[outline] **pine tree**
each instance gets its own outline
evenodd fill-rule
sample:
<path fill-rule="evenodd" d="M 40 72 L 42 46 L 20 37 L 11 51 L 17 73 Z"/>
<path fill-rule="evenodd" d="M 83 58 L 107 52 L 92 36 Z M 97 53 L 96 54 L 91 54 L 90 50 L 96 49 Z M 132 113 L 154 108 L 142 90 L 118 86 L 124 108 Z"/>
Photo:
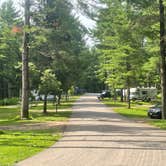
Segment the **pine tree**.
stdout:
<path fill-rule="evenodd" d="M 29 32 L 27 32 L 27 28 L 30 28 L 30 0 L 25 0 L 24 4 L 25 10 L 24 8 L 25 12 L 24 28 L 23 37 L 23 44 L 22 61 L 22 100 L 21 115 L 21 119 L 28 119 L 29 117 L 29 69 L 28 65 L 29 59 Z"/>

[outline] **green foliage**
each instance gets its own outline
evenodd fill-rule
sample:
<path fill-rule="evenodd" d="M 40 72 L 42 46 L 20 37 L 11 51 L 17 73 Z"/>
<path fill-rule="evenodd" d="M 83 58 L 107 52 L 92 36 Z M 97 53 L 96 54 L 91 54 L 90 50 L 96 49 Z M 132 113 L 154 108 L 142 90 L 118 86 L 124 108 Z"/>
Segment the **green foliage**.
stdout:
<path fill-rule="evenodd" d="M 61 88 L 66 94 L 69 88 L 77 83 L 83 71 L 78 67 L 82 64 L 81 60 L 84 55 L 82 52 L 87 49 L 84 42 L 83 38 L 86 32 L 86 28 L 81 25 L 79 20 L 72 13 L 72 9 L 73 11 L 72 4 L 67 0 L 62 1 L 58 0 L 53 1 L 49 1 L 45 3 L 39 3 L 40 8 L 36 8 L 33 14 L 32 18 L 34 22 L 33 26 L 37 29 L 33 31 L 32 42 L 32 61 L 42 73 L 45 69 L 52 69 L 55 74 L 57 78 L 61 83 Z"/>
<path fill-rule="evenodd" d="M 68 94 L 69 92 L 69 95 L 74 95 L 74 86 L 72 86 L 69 90 Z"/>
<path fill-rule="evenodd" d="M 30 80 L 30 90 L 34 90 L 39 88 L 38 87 L 40 83 L 40 70 L 36 68 L 38 67 L 34 64 L 35 63 L 30 62 L 29 64 L 29 68 Z"/>
<path fill-rule="evenodd" d="M 94 36 L 100 41 L 97 46 L 99 55 L 99 66 L 98 75 L 100 79 L 106 83 L 109 87 L 114 88 L 123 88 L 141 86 L 159 86 L 160 82 L 159 73 L 159 35 L 159 25 L 157 3 L 134 1 L 123 1 L 113 0 L 109 1 L 105 0 L 100 1 L 106 5 L 99 10 L 99 18 L 97 22 L 97 27 L 94 32 Z M 147 6 L 144 4 L 148 4 Z"/>
<path fill-rule="evenodd" d="M 0 101 L 0 105 L 17 105 L 19 102 L 19 98 L 14 97 L 12 98 L 5 98 L 1 100 Z"/>
<path fill-rule="evenodd" d="M 42 94 L 46 94 L 46 95 L 50 93 L 56 94 L 56 91 L 57 93 L 60 89 L 60 86 L 61 84 L 57 79 L 55 75 L 56 74 L 53 74 L 52 70 L 48 69 L 44 71 L 42 76 L 41 77 L 41 83 L 39 87 L 40 93 Z"/>
<path fill-rule="evenodd" d="M 18 13 L 14 7 L 12 0 L 8 0 L 4 2 L 0 8 L 0 99 L 4 98 L 13 97 L 18 97 L 19 92 L 18 91 L 20 83 L 20 81 L 17 77 L 17 71 L 14 66 L 20 61 L 20 44 L 21 38 L 20 34 L 14 33 L 12 30 L 15 26 L 21 23 L 19 18 L 18 17 Z"/>

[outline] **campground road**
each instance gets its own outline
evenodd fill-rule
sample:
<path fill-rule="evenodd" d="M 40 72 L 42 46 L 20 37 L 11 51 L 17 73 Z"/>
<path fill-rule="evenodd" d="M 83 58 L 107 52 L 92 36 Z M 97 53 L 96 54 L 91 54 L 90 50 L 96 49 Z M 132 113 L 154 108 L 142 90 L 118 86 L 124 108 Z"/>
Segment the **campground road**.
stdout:
<path fill-rule="evenodd" d="M 166 131 L 158 129 L 149 125 L 132 121 L 115 113 L 109 108 L 97 100 L 96 94 L 86 94 L 79 99 L 75 104 L 73 108 L 73 113 L 71 118 L 65 130 L 63 138 L 51 147 L 36 155 L 23 161 L 18 163 L 17 166 L 162 166 L 166 165 Z"/>

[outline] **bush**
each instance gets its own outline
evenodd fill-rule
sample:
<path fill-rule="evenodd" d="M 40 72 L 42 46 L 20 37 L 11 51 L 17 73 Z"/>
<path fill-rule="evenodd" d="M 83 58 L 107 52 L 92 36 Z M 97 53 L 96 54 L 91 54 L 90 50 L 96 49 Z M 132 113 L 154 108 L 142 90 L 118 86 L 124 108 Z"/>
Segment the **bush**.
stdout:
<path fill-rule="evenodd" d="M 12 98 L 6 98 L 2 100 L 0 100 L 0 105 L 15 105 L 19 103 L 19 98 L 14 97 Z"/>
<path fill-rule="evenodd" d="M 69 90 L 69 92 L 68 90 L 69 95 L 74 95 L 74 90 L 75 92 L 73 85 Z"/>
<path fill-rule="evenodd" d="M 157 99 L 161 99 L 161 94 L 160 92 L 157 96 Z"/>

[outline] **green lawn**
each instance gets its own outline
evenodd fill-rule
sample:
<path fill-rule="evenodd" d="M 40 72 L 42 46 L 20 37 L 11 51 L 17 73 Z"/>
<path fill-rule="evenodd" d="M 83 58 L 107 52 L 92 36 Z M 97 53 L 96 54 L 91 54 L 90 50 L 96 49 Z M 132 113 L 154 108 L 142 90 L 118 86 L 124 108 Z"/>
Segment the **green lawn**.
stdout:
<path fill-rule="evenodd" d="M 41 130 L 35 130 L 31 131 L 0 131 L 0 165 L 5 166 L 11 166 L 15 163 L 26 158 L 31 156 L 46 148 L 47 148 L 52 145 L 61 137 L 60 134 L 61 133 L 52 134 L 56 132 L 55 131 L 49 130 L 39 131 Z"/>
<path fill-rule="evenodd" d="M 160 128 L 162 129 L 166 129 L 166 120 L 154 119 L 150 119 L 147 115 L 147 111 L 152 104 L 153 103 L 141 102 L 132 102 L 131 105 L 131 109 L 128 109 L 127 107 L 127 103 L 125 102 L 117 102 L 119 101 L 114 102 L 108 99 L 104 99 L 103 101 L 107 106 L 112 107 L 113 110 L 118 113 L 129 118 L 135 119 L 137 120 L 141 120 L 145 121 L 145 122 Z"/>
<path fill-rule="evenodd" d="M 0 106 L 0 125 L 13 125 L 25 123 L 30 123 L 44 121 L 63 121 L 70 117 L 71 113 L 71 110 L 68 109 L 71 108 L 73 103 L 78 97 L 79 96 L 74 96 L 68 101 L 66 101 L 62 100 L 62 102 L 60 106 L 58 106 L 58 113 L 56 113 L 55 105 L 51 102 L 48 103 L 48 108 L 47 106 L 48 112 L 45 116 L 43 113 L 43 103 L 40 102 L 39 104 L 35 105 L 36 104 L 31 105 L 30 110 L 30 116 L 31 120 L 20 120 L 19 116 L 20 114 L 20 107 L 18 106 Z"/>
<path fill-rule="evenodd" d="M 72 97 L 69 101 L 65 102 L 64 100 L 58 108 L 58 112 L 56 113 L 55 107 L 52 103 L 48 103 L 48 112 L 46 115 L 42 113 L 42 109 L 43 109 L 42 103 L 37 104 L 37 106 L 31 106 L 30 111 L 30 115 L 31 119 L 29 120 L 20 120 L 19 118 L 20 110 L 19 106 L 0 106 L 0 166 L 11 166 L 15 164 L 17 162 L 35 154 L 44 149 L 54 144 L 61 136 L 61 132 L 59 128 L 58 127 L 54 127 L 49 129 L 45 129 L 37 130 L 39 129 L 26 128 L 26 131 L 18 127 L 26 125 L 27 127 L 28 125 L 26 124 L 31 124 L 31 125 L 42 122 L 43 123 L 50 121 L 48 122 L 59 121 L 57 122 L 63 121 L 67 121 L 67 120 L 70 116 L 72 111 L 71 110 L 73 103 L 78 97 Z M 4 126 L 8 126 L 10 130 L 2 130 L 3 125 Z M 14 127 L 14 129 L 11 128 Z"/>

